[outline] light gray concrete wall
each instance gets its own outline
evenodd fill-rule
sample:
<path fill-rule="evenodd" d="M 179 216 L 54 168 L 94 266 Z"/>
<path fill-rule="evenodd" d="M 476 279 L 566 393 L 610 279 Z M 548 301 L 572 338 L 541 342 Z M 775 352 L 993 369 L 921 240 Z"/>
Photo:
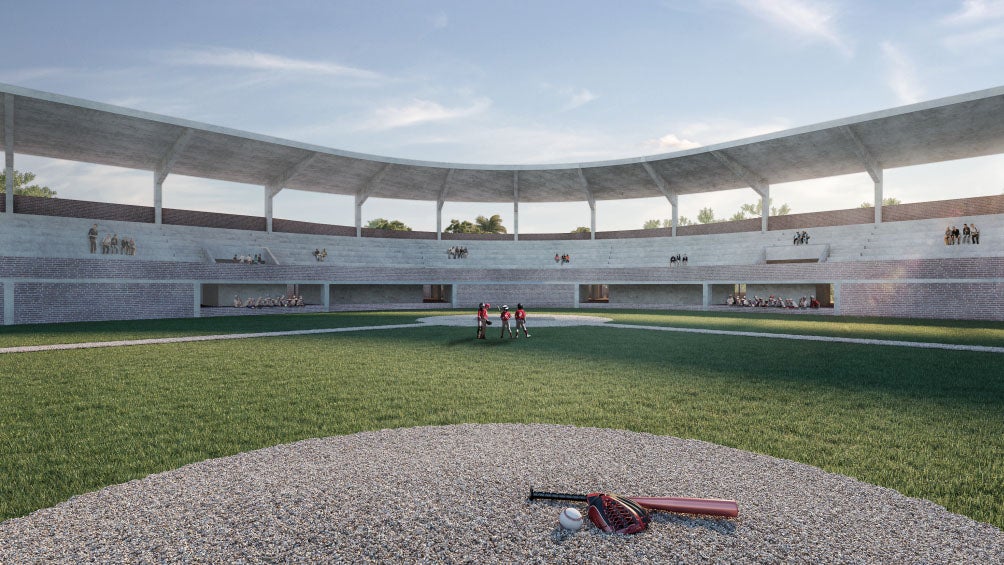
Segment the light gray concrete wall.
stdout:
<path fill-rule="evenodd" d="M 703 294 L 702 286 L 697 284 L 661 285 L 657 284 L 647 285 L 624 285 L 610 284 L 609 288 L 610 304 L 617 305 L 647 304 L 688 305 L 701 305 Z"/>
<path fill-rule="evenodd" d="M 342 304 L 390 304 L 423 303 L 423 286 L 413 284 L 391 285 L 347 284 L 330 284 L 330 301 L 331 305 Z"/>
<path fill-rule="evenodd" d="M 15 284 L 15 293 L 13 324 L 23 324 L 80 321 L 169 318 L 188 318 L 193 316 L 194 289 L 192 283 L 142 283 L 120 282 L 87 283 L 75 282 L 28 282 Z"/>
<path fill-rule="evenodd" d="M 727 296 L 734 294 L 735 291 L 734 284 L 712 284 L 711 288 L 710 305 L 719 305 L 724 304 Z"/>
<path fill-rule="evenodd" d="M 576 284 L 464 284 L 453 286 L 457 297 L 455 307 L 476 309 L 479 302 L 486 301 L 494 306 L 506 304 L 512 307 L 521 302 L 527 309 L 545 307 L 555 307 L 570 308 L 575 306 Z"/>

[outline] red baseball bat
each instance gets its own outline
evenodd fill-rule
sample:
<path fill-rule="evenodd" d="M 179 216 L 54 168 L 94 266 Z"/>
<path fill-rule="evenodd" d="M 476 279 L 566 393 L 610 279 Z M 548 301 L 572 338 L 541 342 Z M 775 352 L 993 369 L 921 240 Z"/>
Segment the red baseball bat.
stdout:
<path fill-rule="evenodd" d="M 737 517 L 739 511 L 737 502 L 733 500 L 675 497 L 627 497 L 632 501 L 647 509 L 668 511 L 670 512 L 727 517 Z M 564 500 L 586 501 L 588 496 L 572 494 L 535 491 L 531 488 L 530 499 L 541 499 Z"/>

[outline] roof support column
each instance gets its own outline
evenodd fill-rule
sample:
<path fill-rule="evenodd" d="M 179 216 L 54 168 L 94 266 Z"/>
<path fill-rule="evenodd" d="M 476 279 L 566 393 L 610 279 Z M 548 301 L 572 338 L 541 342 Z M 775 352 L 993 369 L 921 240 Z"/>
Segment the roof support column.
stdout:
<path fill-rule="evenodd" d="M 677 234 L 678 218 L 678 202 L 675 197 L 669 200 L 671 205 L 672 213 L 672 219 L 671 236 L 675 238 Z"/>
<path fill-rule="evenodd" d="M 382 180 L 384 176 L 391 167 L 391 163 L 386 163 L 374 176 L 367 184 L 358 191 L 355 197 L 355 215 L 356 237 L 361 237 L 362 221 L 362 206 L 369 196 Z"/>
<path fill-rule="evenodd" d="M 308 155 L 282 172 L 270 182 L 264 186 L 264 203 L 266 223 L 266 233 L 272 233 L 273 213 L 273 199 L 286 185 L 290 180 L 316 159 L 318 155 L 316 152 Z"/>
<path fill-rule="evenodd" d="M 851 143 L 852 147 L 864 166 L 874 183 L 875 198 L 874 202 L 875 216 L 874 222 L 877 224 L 882 222 L 883 178 L 883 170 L 881 164 L 875 159 L 873 154 L 864 144 L 859 137 L 850 126 L 842 126 L 841 129 L 846 137 Z"/>
<path fill-rule="evenodd" d="M 758 191 L 761 195 L 762 213 L 761 218 L 762 222 L 762 233 L 766 233 L 768 230 L 768 220 L 770 209 L 769 184 L 764 186 L 762 191 Z"/>
<path fill-rule="evenodd" d="M 881 169 L 877 171 L 877 178 L 874 182 L 874 206 L 875 210 L 874 223 L 877 224 L 882 223 L 883 191 L 883 177 Z"/>
<path fill-rule="evenodd" d="M 643 162 L 642 165 L 648 173 L 650 177 L 670 203 L 672 212 L 671 236 L 675 237 L 678 223 L 678 195 L 670 189 L 670 185 L 661 174 L 655 171 L 653 167 L 648 162 Z"/>
<path fill-rule="evenodd" d="M 154 224 L 162 224 L 162 185 L 178 157 L 188 144 L 193 134 L 193 130 L 187 127 L 179 136 L 168 152 L 162 157 L 154 171 L 154 205 L 155 215 Z"/>
<path fill-rule="evenodd" d="M 13 215 L 14 211 L 14 99 L 13 95 L 9 93 L 5 93 L 3 98 L 4 112 L 4 126 L 5 170 L 5 214 L 9 217 Z"/>
<path fill-rule="evenodd" d="M 162 187 L 165 174 L 163 178 L 155 172 L 154 177 L 154 212 L 155 214 L 154 223 L 158 225 L 162 223 L 163 191 Z"/>
<path fill-rule="evenodd" d="M 266 221 L 266 233 L 272 233 L 273 227 L 274 197 L 282 190 L 282 186 L 267 185 L 264 187 L 264 209 Z"/>
<path fill-rule="evenodd" d="M 519 193 L 518 170 L 513 170 L 513 200 L 514 222 L 514 241 L 519 241 L 519 210 L 518 206 L 519 202 Z"/>
<path fill-rule="evenodd" d="M 444 179 L 437 201 L 437 222 L 436 226 L 437 240 L 442 240 L 442 210 L 445 203 L 448 192 L 448 185 L 454 173 L 454 169 L 450 168 L 448 171 Z"/>
<path fill-rule="evenodd" d="M 762 207 L 761 214 L 762 223 L 761 228 L 763 233 L 768 232 L 768 219 L 770 212 L 769 183 L 766 179 L 747 168 L 726 154 L 721 151 L 712 151 L 711 154 L 730 170 L 736 177 L 749 186 L 761 196 L 761 203 Z"/>
<path fill-rule="evenodd" d="M 591 219 L 590 224 L 590 239 L 595 241 L 596 223 L 596 206 L 595 199 L 591 191 L 587 180 L 581 168 L 577 169 L 581 186 L 586 194 L 587 199 L 590 209 L 590 215 Z"/>

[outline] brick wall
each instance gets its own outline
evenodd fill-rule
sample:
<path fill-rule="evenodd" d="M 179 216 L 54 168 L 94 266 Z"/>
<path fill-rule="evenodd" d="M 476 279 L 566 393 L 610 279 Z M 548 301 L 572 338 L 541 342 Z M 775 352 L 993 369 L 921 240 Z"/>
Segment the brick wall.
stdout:
<path fill-rule="evenodd" d="M 476 309 L 479 302 L 488 300 L 494 307 L 498 305 L 507 304 L 511 307 L 518 303 L 522 303 L 529 309 L 544 307 L 562 307 L 567 308 L 575 306 L 575 294 L 576 284 L 550 284 L 546 285 L 534 284 L 514 285 L 492 284 L 464 284 L 453 286 L 456 294 L 456 303 L 458 307 Z"/>
<path fill-rule="evenodd" d="M 189 317 L 193 315 L 194 290 L 192 284 L 176 283 L 129 283 L 19 282 L 15 284 L 14 309 L 14 324 L 26 324 L 76 321 L 87 321 Z"/>
<path fill-rule="evenodd" d="M 329 287 L 331 305 L 358 304 L 371 304 L 384 303 L 388 304 L 423 303 L 423 285 L 370 285 L 336 284 Z"/>
<path fill-rule="evenodd" d="M 857 208 L 852 209 L 772 216 L 768 217 L 768 230 L 775 231 L 793 230 L 810 228 L 874 223 L 874 208 Z M 888 208 L 883 207 L 883 213 Z"/>
<path fill-rule="evenodd" d="M 1004 294 L 1004 283 L 993 282 L 939 283 L 909 283 L 888 282 L 882 283 L 839 284 L 838 292 L 841 315 L 904 317 L 916 318 L 1004 320 L 1004 304 L 1000 299 Z"/>
<path fill-rule="evenodd" d="M 436 232 L 394 230 L 390 230 L 367 228 L 361 228 L 361 233 L 362 237 L 388 238 L 401 239 L 436 239 Z M 353 227 L 353 235 L 356 234 Z"/>
<path fill-rule="evenodd" d="M 162 212 L 162 220 L 164 224 L 198 227 L 209 227 L 257 231 L 266 231 L 266 217 L 226 214 L 164 208 Z"/>
<path fill-rule="evenodd" d="M 686 284 L 682 285 L 636 285 L 610 284 L 609 289 L 609 303 L 613 305 L 628 306 L 639 304 L 692 305 L 701 305 L 703 298 L 703 285 Z"/>
<path fill-rule="evenodd" d="M 283 219 L 273 218 L 273 232 L 279 232 L 315 235 L 350 236 L 355 236 L 356 232 L 355 227 L 314 223 Z"/>
<path fill-rule="evenodd" d="M 15 195 L 14 202 L 14 213 L 37 215 L 93 219 L 126 221 L 142 223 L 153 223 L 155 219 L 155 213 L 153 207 L 53 198 Z M 6 200 L 0 197 L 0 202 Z"/>
<path fill-rule="evenodd" d="M 511 234 L 459 234 L 443 232 L 442 235 L 442 240 L 481 240 L 504 241 L 513 241 L 515 237 Z"/>
<path fill-rule="evenodd" d="M 528 234 L 519 234 L 520 241 L 545 241 L 568 240 L 590 240 L 590 233 L 530 233 Z M 599 238 L 600 234 L 598 231 L 597 238 Z"/>
<path fill-rule="evenodd" d="M 905 204 L 883 207 L 883 221 L 904 221 L 933 218 L 946 218 L 996 214 L 1004 214 L 1004 195 L 989 196 Z"/>

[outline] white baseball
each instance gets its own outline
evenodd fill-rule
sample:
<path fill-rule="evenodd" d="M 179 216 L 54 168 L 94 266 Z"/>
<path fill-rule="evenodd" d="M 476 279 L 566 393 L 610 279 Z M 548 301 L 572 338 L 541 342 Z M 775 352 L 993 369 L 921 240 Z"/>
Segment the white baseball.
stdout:
<path fill-rule="evenodd" d="M 559 523 L 562 528 L 571 531 L 577 531 L 583 526 L 583 518 L 580 512 L 574 508 L 565 508 L 559 517 Z"/>

